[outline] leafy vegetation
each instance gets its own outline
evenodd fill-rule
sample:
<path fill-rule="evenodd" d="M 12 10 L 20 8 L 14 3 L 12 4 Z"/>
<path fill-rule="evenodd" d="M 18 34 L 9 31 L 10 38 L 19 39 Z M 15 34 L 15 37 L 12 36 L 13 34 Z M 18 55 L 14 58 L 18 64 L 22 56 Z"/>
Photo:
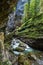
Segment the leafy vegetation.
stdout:
<path fill-rule="evenodd" d="M 32 0 L 30 1 L 30 5 L 27 2 L 25 6 L 25 10 L 24 11 L 25 11 L 25 13 L 24 14 L 25 15 L 26 12 L 26 16 L 24 16 L 23 24 L 21 25 L 21 27 L 19 27 L 19 29 L 17 29 L 17 31 L 16 31 L 16 35 L 20 36 L 27 37 L 27 38 L 43 38 L 43 12 L 41 13 L 40 7 L 41 8 L 41 5 L 43 5 L 41 2 L 43 2 L 42 0 L 39 0 L 37 1 L 37 0 Z M 28 8 L 29 7 L 29 8 Z M 43 9 L 43 8 L 42 9 Z"/>

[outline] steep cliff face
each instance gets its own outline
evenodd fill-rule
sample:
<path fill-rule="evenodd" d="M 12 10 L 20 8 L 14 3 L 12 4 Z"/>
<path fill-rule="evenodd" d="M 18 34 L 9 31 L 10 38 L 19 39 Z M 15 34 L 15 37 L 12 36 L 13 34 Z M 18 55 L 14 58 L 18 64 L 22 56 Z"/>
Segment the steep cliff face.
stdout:
<path fill-rule="evenodd" d="M 17 2 L 17 0 L 16 1 L 14 0 L 1 0 L 0 3 L 0 28 L 1 26 L 2 28 L 5 23 L 7 19 L 8 15 L 13 9 L 14 5 L 15 6 Z"/>

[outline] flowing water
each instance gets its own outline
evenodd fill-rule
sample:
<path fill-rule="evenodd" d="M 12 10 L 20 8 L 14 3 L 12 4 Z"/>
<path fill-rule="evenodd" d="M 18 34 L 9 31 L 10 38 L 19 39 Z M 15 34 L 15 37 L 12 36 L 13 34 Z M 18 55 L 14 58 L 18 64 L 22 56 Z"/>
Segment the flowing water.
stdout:
<path fill-rule="evenodd" d="M 35 50 L 30 47 L 27 44 L 24 43 L 25 46 L 25 48 L 23 52 L 19 52 L 19 51 L 13 51 L 15 55 L 17 55 L 18 56 L 19 54 L 24 53 L 27 54 L 27 53 L 30 53 L 31 57 L 32 64 L 31 65 L 43 65 L 43 52 L 42 51 Z M 13 39 L 12 42 L 11 46 L 13 49 L 16 49 L 17 47 L 19 47 L 20 42 L 21 43 L 21 41 L 17 39 Z M 32 60 L 32 57 L 34 60 Z M 23 47 L 23 44 L 22 47 Z M 35 61 L 34 61 L 35 60 Z"/>

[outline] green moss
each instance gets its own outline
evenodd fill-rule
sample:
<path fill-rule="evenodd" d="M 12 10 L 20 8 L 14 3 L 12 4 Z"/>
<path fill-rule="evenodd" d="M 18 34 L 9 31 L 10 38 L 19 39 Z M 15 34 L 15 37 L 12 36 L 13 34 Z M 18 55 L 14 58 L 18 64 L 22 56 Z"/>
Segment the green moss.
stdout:
<path fill-rule="evenodd" d="M 10 61 L 6 60 L 8 61 L 3 62 L 3 65 L 12 65 Z"/>
<path fill-rule="evenodd" d="M 20 54 L 18 58 L 18 61 L 19 65 L 31 65 L 30 61 L 29 60 L 25 54 Z"/>

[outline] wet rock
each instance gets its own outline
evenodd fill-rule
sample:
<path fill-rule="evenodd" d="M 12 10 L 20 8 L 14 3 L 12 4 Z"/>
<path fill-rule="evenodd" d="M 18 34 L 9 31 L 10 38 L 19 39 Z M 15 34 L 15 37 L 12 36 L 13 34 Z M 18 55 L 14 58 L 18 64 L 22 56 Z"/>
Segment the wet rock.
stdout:
<path fill-rule="evenodd" d="M 19 47 L 18 46 L 15 50 L 15 51 L 22 52 L 26 49 L 25 48 Z"/>
<path fill-rule="evenodd" d="M 19 54 L 22 52 L 24 52 L 26 50 L 27 51 L 29 47 L 28 45 L 17 39 L 13 39 L 11 45 L 11 47 L 14 53 Z"/>

